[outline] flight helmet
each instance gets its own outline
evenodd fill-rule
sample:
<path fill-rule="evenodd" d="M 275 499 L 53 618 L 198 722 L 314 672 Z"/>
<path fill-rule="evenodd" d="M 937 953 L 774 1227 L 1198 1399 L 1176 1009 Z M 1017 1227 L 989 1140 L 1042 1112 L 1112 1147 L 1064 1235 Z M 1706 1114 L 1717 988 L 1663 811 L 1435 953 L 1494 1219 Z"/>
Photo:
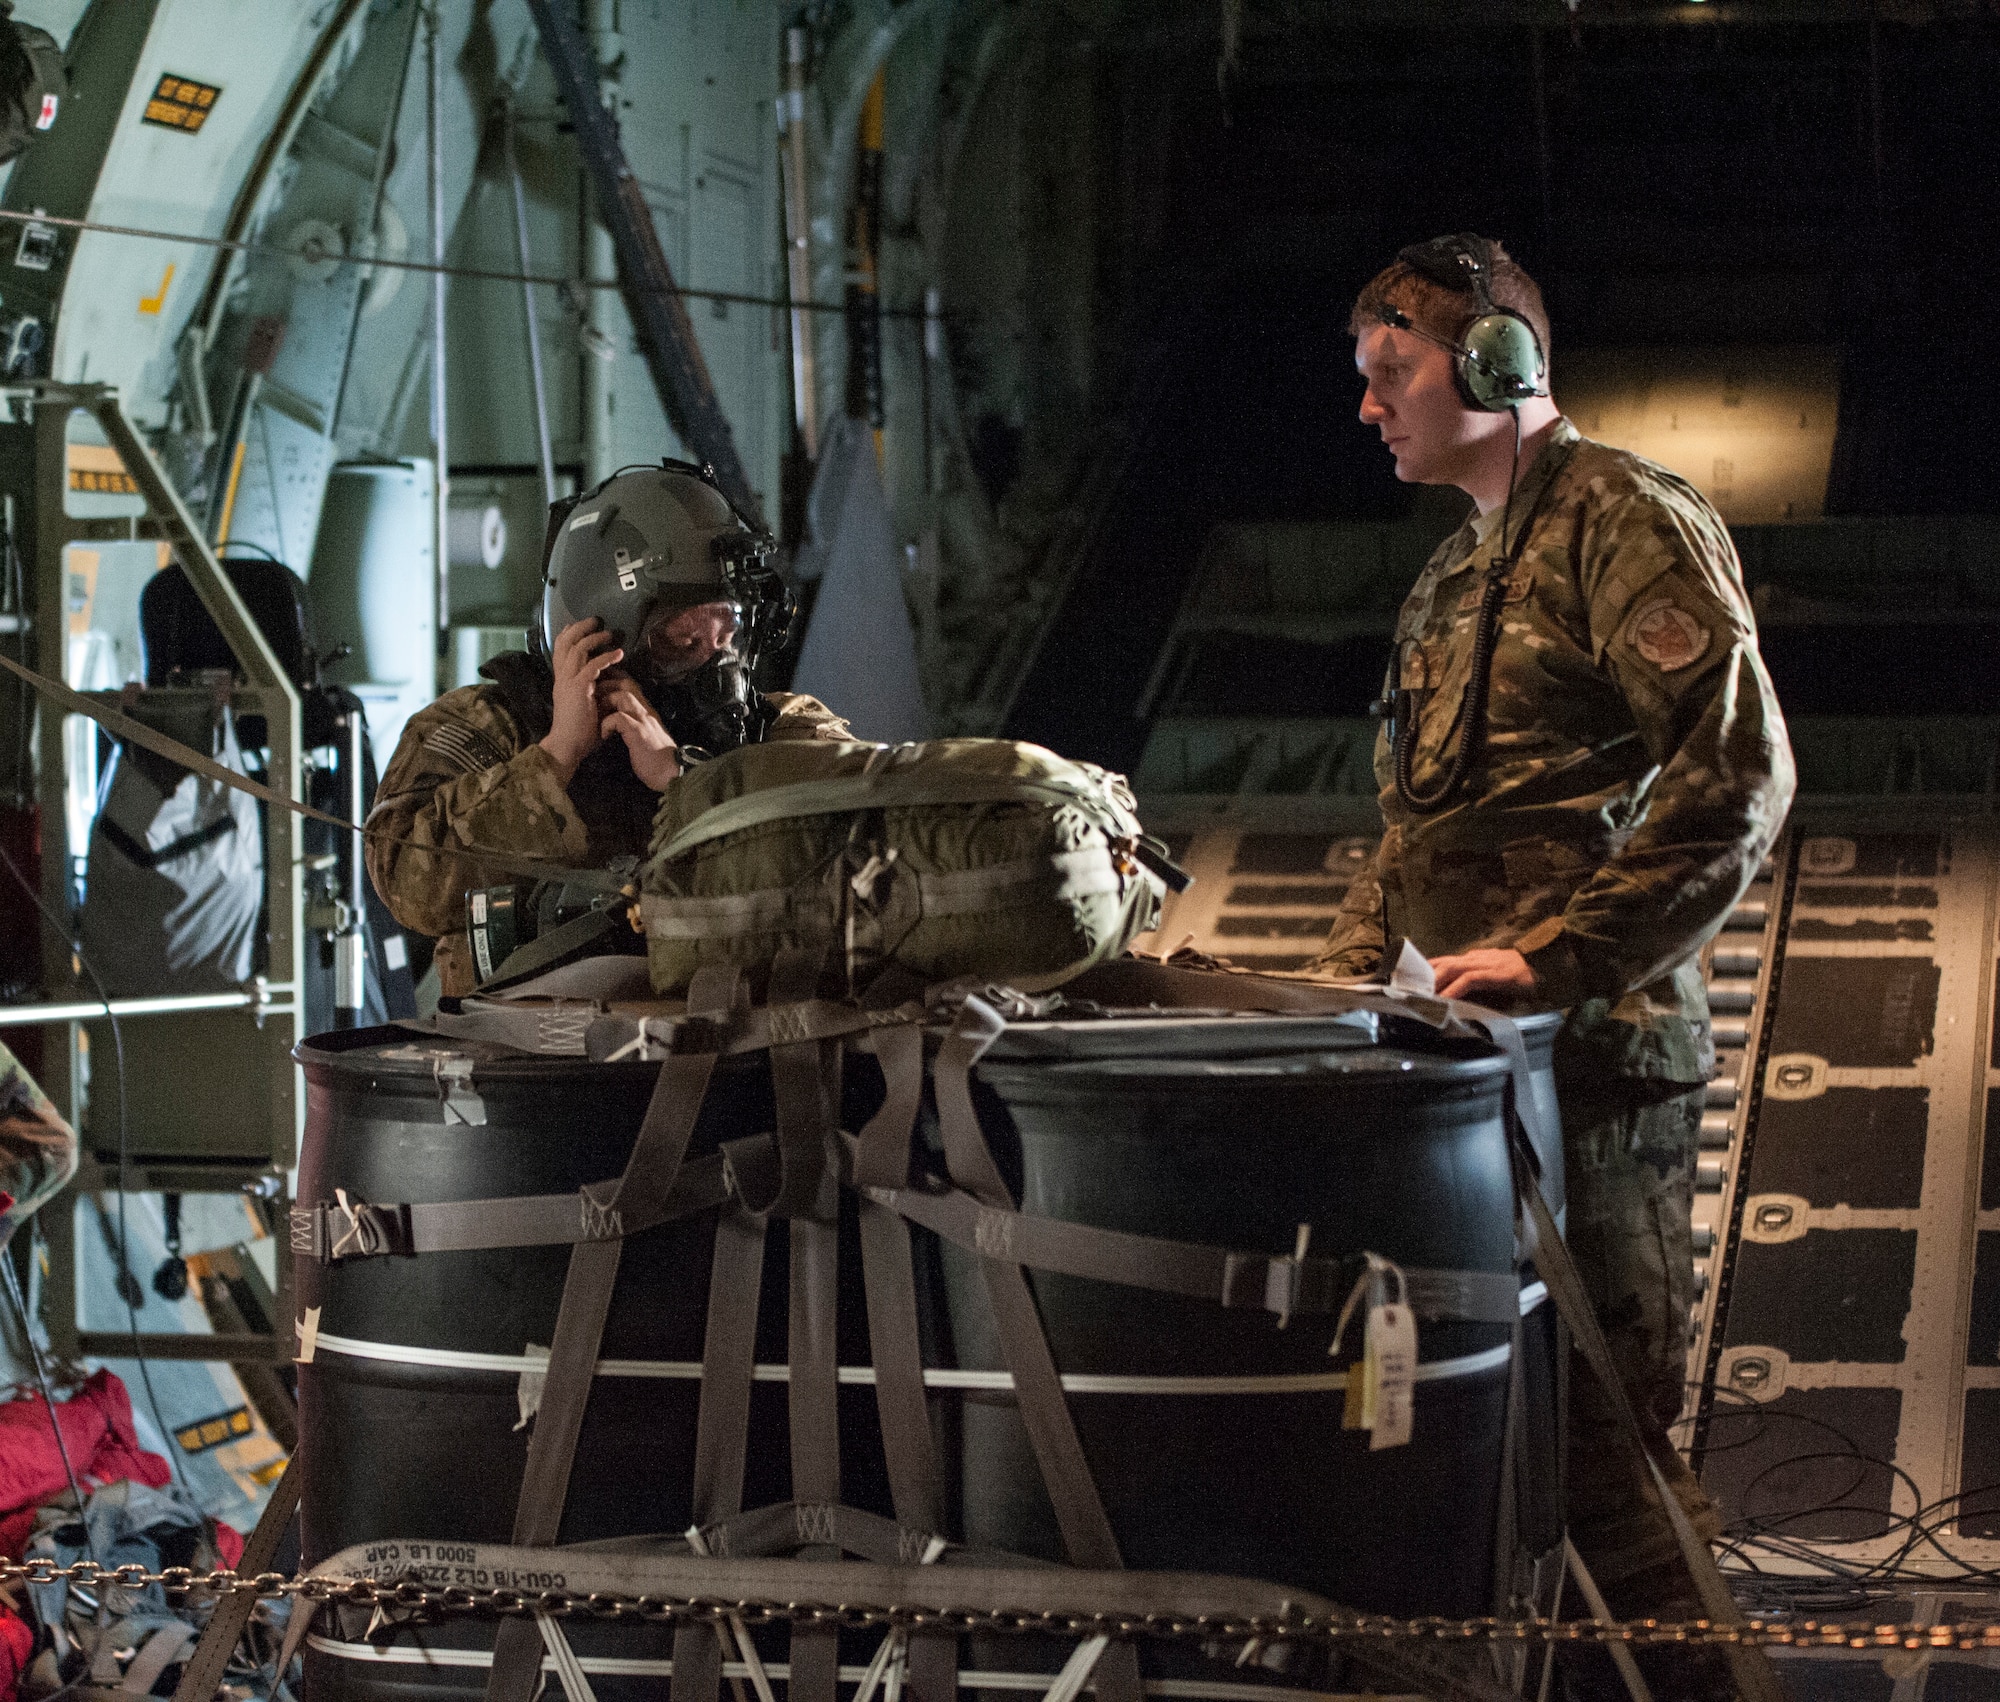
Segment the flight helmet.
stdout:
<path fill-rule="evenodd" d="M 740 624 L 734 645 L 685 678 L 651 693 L 670 731 L 693 754 L 736 748 L 754 735 L 755 717 L 750 675 L 760 656 L 782 645 L 790 627 L 795 600 L 774 564 L 775 542 L 736 509 L 706 466 L 668 460 L 621 470 L 588 492 L 552 505 L 545 542 L 543 595 L 534 637 L 542 654 L 552 654 L 556 635 L 572 622 L 594 616 L 635 656 L 648 618 L 718 601 L 734 604 Z"/>

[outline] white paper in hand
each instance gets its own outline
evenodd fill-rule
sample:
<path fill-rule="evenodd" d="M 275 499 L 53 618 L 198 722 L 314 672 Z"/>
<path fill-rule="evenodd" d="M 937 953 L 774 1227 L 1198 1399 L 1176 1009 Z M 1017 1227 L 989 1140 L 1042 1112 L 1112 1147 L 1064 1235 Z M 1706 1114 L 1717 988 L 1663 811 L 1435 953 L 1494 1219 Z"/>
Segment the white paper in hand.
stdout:
<path fill-rule="evenodd" d="M 1436 997 L 1436 977 L 1431 963 L 1405 938 L 1389 984 L 1390 988 L 1395 991 L 1427 997 Z"/>

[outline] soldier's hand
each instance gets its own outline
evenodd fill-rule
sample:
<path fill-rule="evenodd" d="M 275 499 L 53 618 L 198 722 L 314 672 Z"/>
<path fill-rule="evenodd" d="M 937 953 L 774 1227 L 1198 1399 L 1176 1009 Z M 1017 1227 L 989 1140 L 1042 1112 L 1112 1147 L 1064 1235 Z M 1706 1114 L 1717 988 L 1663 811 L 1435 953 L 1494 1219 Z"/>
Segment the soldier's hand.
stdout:
<path fill-rule="evenodd" d="M 598 698 L 601 713 L 600 736 L 607 740 L 615 736 L 624 740 L 634 773 L 647 787 L 660 792 L 682 772 L 677 746 L 650 703 L 628 676 L 613 668 L 599 683 Z"/>
<path fill-rule="evenodd" d="M 1480 995 L 1522 998 L 1532 994 L 1536 984 L 1534 971 L 1520 952 L 1511 949 L 1481 948 L 1463 953 L 1438 956 L 1430 960 L 1436 979 L 1436 993 L 1440 998 L 1470 1000 Z"/>
<path fill-rule="evenodd" d="M 612 636 L 594 616 L 566 626 L 556 637 L 552 659 L 554 673 L 553 722 L 550 732 L 539 742 L 553 762 L 563 783 L 567 784 L 584 758 L 597 748 L 602 739 L 598 692 L 600 675 L 623 659 L 624 651 L 613 644 Z"/>

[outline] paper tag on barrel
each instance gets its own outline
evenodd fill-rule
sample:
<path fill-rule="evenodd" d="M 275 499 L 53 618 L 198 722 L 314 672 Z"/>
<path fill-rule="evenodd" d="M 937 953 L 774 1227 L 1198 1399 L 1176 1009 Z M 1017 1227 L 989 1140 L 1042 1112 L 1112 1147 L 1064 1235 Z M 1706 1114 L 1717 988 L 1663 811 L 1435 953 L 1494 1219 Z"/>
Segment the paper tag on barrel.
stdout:
<path fill-rule="evenodd" d="M 1375 1303 L 1372 1295 L 1366 1326 L 1360 1424 L 1371 1432 L 1371 1450 L 1408 1444 L 1412 1434 L 1416 1335 L 1414 1314 L 1407 1304 L 1397 1302 Z"/>
<path fill-rule="evenodd" d="M 1417 1354 L 1416 1327 L 1400 1268 L 1377 1254 L 1367 1253 L 1368 1267 L 1358 1278 L 1340 1314 L 1329 1353 L 1337 1353 L 1356 1304 L 1366 1297 L 1363 1359 L 1349 1369 L 1342 1428 L 1369 1430 L 1371 1450 L 1403 1445 L 1410 1440 L 1413 1422 L 1413 1396 Z M 1389 1297 L 1390 1277 L 1394 1277 L 1395 1299 Z"/>

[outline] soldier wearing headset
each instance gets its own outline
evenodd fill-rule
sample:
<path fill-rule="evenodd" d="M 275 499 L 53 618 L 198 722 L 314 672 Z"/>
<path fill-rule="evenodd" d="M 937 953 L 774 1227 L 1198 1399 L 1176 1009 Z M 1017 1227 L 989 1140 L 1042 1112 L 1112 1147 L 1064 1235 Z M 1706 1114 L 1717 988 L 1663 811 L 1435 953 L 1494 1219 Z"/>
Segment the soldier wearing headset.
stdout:
<path fill-rule="evenodd" d="M 468 895 L 513 876 L 453 849 L 478 846 L 565 868 L 599 868 L 644 855 L 660 793 L 687 763 L 766 739 L 850 738 L 847 724 L 810 696 L 757 692 L 750 677 L 758 657 L 782 644 L 791 614 L 791 597 L 769 560 L 773 543 L 736 512 L 709 472 L 686 462 L 626 469 L 580 497 L 553 505 L 545 547 L 544 594 L 527 650 L 494 658 L 481 670 L 487 681 L 447 693 L 408 722 L 368 817 L 367 861 L 376 888 L 400 924 L 436 939 L 441 992 L 469 993 L 481 977 L 466 930 Z"/>
<path fill-rule="evenodd" d="M 1351 886 L 1315 969 L 1344 977 L 1392 970 L 1406 940 L 1431 962 L 1441 996 L 1566 1013 L 1555 1058 L 1568 1176 L 1567 1244 L 1589 1287 L 1630 1400 L 1644 1423 L 1669 1427 L 1682 1409 L 1693 1281 L 1689 1216 L 1702 1101 L 1714 1054 L 1697 954 L 1738 900 L 1777 836 L 1794 790 L 1794 766 L 1729 533 L 1708 501 L 1667 468 L 1582 438 L 1548 395 L 1548 324 L 1538 288 L 1496 242 L 1457 235 L 1408 248 L 1360 293 L 1349 324 L 1366 389 L 1359 416 L 1378 429 L 1403 481 L 1457 486 L 1476 511 L 1433 555 L 1401 609 L 1375 760 L 1386 830 L 1371 868 Z M 1568 1493 L 1572 1537 L 1617 1616 L 1700 1617 L 1673 1533 L 1597 1382 L 1580 1363 L 1572 1372 Z M 1720 1657 L 1658 1650 L 1645 1657 L 1661 1697 L 1731 1694 Z M 1683 1466 L 1675 1492 L 1704 1536 L 1717 1534 L 1715 1511 Z M 1573 1690 L 1624 1694 L 1601 1655 L 1571 1670 Z"/>

